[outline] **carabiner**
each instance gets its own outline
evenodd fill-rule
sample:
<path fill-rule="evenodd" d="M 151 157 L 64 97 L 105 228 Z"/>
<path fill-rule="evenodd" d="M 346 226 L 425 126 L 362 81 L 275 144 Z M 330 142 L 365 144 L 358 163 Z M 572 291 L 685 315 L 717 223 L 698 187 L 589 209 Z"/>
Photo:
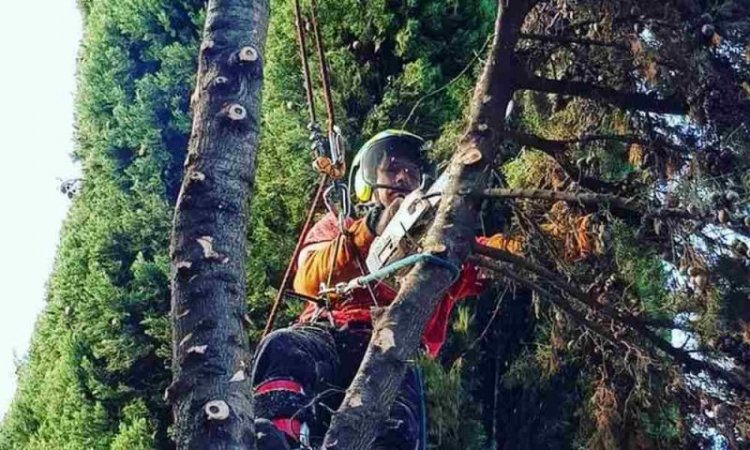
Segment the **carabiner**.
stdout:
<path fill-rule="evenodd" d="M 334 166 L 343 163 L 345 160 L 345 155 L 346 141 L 338 126 L 334 126 L 328 137 L 329 141 L 329 148 L 331 161 Z"/>

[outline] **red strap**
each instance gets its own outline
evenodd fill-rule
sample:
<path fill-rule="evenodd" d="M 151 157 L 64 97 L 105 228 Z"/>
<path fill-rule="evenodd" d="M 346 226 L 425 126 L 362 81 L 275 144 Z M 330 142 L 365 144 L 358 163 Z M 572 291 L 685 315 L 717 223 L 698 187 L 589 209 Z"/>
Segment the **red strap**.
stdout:
<path fill-rule="evenodd" d="M 256 387 L 256 394 L 262 394 L 274 391 L 290 391 L 299 394 L 304 394 L 304 391 L 302 385 L 293 380 L 283 379 L 274 380 L 263 383 Z"/>
<path fill-rule="evenodd" d="M 301 423 L 299 420 L 286 418 L 278 418 L 271 421 L 277 429 L 282 432 L 291 437 L 297 441 L 301 440 L 300 439 L 301 433 Z"/>

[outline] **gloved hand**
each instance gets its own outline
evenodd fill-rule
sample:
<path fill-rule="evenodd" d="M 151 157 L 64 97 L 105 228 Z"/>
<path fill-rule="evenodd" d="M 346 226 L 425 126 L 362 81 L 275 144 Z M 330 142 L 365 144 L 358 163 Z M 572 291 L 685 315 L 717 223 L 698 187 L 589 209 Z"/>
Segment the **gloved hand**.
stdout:
<path fill-rule="evenodd" d="M 377 236 L 381 235 L 389 223 L 398 211 L 403 201 L 403 198 L 399 197 L 386 207 L 379 205 L 374 206 L 367 214 L 366 221 L 367 226 L 370 231 Z"/>

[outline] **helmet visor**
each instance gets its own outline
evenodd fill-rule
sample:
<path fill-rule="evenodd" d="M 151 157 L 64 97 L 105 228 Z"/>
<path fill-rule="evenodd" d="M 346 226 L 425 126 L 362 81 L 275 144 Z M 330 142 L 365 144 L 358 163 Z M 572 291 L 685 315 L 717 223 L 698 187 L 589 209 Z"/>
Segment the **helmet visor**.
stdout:
<path fill-rule="evenodd" d="M 417 138 L 406 136 L 390 136 L 373 143 L 360 161 L 362 174 L 366 183 L 373 187 L 386 188 L 406 191 L 410 191 L 418 187 L 421 176 L 422 166 L 421 150 L 423 142 Z"/>

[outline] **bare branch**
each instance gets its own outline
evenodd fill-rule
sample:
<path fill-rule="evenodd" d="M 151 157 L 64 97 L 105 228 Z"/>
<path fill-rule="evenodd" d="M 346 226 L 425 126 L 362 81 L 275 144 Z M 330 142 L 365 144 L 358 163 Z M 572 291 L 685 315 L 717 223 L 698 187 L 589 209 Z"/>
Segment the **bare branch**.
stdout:
<path fill-rule="evenodd" d="M 500 264 L 486 258 L 473 258 L 474 261 L 478 263 L 483 267 L 487 268 L 523 286 L 540 294 L 546 299 L 565 312 L 573 318 L 573 320 L 589 329 L 618 347 L 622 344 L 621 340 L 617 338 L 598 324 L 585 318 L 584 314 L 577 310 L 561 296 L 554 294 L 537 283 L 521 276 L 509 268 Z"/>
<path fill-rule="evenodd" d="M 527 74 L 520 75 L 514 80 L 516 88 L 544 92 L 575 96 L 602 101 L 623 109 L 645 111 L 659 113 L 683 115 L 687 113 L 688 107 L 684 99 L 673 97 L 662 99 L 655 95 L 633 92 L 624 92 L 604 86 L 578 81 L 549 79 Z"/>
<path fill-rule="evenodd" d="M 519 38 L 523 39 L 532 40 L 540 42 L 560 44 L 564 45 L 569 44 L 573 44 L 593 46 L 598 46 L 616 48 L 624 50 L 628 50 L 628 46 L 615 42 L 605 42 L 592 39 L 574 37 L 553 35 L 539 34 L 521 33 Z"/>
<path fill-rule="evenodd" d="M 580 192 L 570 192 L 549 190 L 531 189 L 502 189 L 501 188 L 484 190 L 477 194 L 483 198 L 490 198 L 509 199 L 516 198 L 535 199 L 555 201 L 562 201 L 579 204 L 584 206 L 596 208 L 603 206 L 610 206 L 617 210 L 621 210 L 632 215 L 634 213 L 640 215 L 642 212 L 640 205 L 634 199 L 622 197 L 610 194 L 603 194 Z"/>

